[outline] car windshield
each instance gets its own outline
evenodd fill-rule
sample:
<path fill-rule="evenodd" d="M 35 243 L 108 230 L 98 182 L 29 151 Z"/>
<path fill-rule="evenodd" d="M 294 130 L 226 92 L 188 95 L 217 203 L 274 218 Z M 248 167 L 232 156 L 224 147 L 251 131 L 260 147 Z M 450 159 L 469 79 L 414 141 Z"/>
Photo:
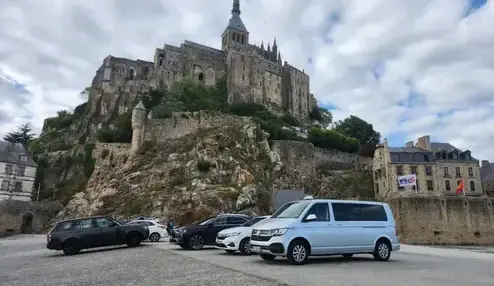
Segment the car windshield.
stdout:
<path fill-rule="evenodd" d="M 249 227 L 253 225 L 258 222 L 263 220 L 267 218 L 265 217 L 258 217 L 254 218 L 246 222 L 239 226 L 244 227 Z"/>
<path fill-rule="evenodd" d="M 215 217 L 210 217 L 205 219 L 199 220 L 198 221 L 191 223 L 194 225 L 205 225 L 213 219 Z"/>
<path fill-rule="evenodd" d="M 306 200 L 303 201 L 293 202 L 286 204 L 283 206 L 272 215 L 271 218 L 298 218 L 303 212 L 311 202 L 312 201 Z"/>

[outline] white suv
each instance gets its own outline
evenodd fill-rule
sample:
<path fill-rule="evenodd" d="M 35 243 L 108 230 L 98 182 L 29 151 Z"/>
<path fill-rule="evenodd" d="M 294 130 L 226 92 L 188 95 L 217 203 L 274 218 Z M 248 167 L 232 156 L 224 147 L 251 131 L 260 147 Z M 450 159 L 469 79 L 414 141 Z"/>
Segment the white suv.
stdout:
<path fill-rule="evenodd" d="M 225 250 L 228 253 L 233 253 L 236 251 L 240 251 L 242 254 L 247 255 L 251 253 L 250 249 L 250 238 L 253 226 L 259 222 L 269 218 L 268 216 L 259 216 L 251 219 L 238 227 L 230 228 L 221 231 L 217 234 L 216 241 L 216 248 Z"/>
<path fill-rule="evenodd" d="M 264 260 L 273 260 L 277 256 L 287 257 L 290 263 L 297 265 L 307 263 L 308 256 L 329 255 L 342 255 L 346 258 L 350 258 L 354 254 L 372 254 L 376 260 L 387 261 L 390 257 L 392 251 L 400 250 L 400 246 L 396 233 L 395 221 L 391 210 L 388 204 L 376 202 L 332 200 L 308 199 L 287 203 L 275 212 L 270 219 L 256 224 L 252 231 L 250 244 L 252 253 L 259 253 Z"/>

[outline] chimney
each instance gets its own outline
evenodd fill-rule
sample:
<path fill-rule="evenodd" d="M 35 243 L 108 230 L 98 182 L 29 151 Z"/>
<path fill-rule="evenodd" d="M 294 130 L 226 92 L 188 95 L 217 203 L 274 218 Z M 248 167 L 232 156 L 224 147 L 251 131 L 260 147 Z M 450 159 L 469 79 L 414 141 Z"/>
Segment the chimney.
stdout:
<path fill-rule="evenodd" d="M 431 148 L 430 140 L 430 136 L 428 135 L 426 135 L 419 138 L 418 139 L 418 143 L 417 141 L 416 147 L 421 148 L 428 151 L 432 151 Z"/>
<path fill-rule="evenodd" d="M 414 147 L 414 145 L 413 141 L 410 141 L 406 143 L 405 146 L 406 147 Z"/>
<path fill-rule="evenodd" d="M 483 168 L 488 166 L 489 165 L 489 161 L 487 160 L 482 160 L 481 163 L 481 167 Z"/>
<path fill-rule="evenodd" d="M 383 145 L 385 148 L 386 150 L 388 147 L 388 142 L 387 138 L 384 138 L 383 141 Z"/>

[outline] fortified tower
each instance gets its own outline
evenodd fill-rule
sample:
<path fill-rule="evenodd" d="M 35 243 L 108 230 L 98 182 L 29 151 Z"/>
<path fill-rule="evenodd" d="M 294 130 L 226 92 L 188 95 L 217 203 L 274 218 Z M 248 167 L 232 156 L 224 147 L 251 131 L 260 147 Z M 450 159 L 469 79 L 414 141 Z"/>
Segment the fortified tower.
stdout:
<path fill-rule="evenodd" d="M 144 128 L 146 121 L 146 110 L 144 105 L 141 100 L 134 108 L 132 114 L 132 127 L 133 131 L 132 136 L 132 140 L 131 155 L 135 155 L 142 143 L 144 132 Z"/>

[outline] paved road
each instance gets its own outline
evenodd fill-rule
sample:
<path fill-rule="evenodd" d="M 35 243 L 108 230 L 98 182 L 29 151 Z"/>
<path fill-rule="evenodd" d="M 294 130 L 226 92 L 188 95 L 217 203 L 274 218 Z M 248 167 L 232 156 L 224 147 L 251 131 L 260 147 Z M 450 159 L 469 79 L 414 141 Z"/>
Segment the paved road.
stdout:
<path fill-rule="evenodd" d="M 79 255 L 67 257 L 57 252 L 49 251 L 44 248 L 45 236 L 7 238 L 0 240 L 0 285 L 42 286 L 77 285 L 103 285 L 107 286 L 116 285 L 216 285 L 283 285 L 268 280 L 193 259 L 147 245 L 132 249 L 124 248 L 83 252 Z"/>
<path fill-rule="evenodd" d="M 256 256 L 229 255 L 219 250 L 186 251 L 164 242 L 149 244 L 135 249 L 121 248 L 107 250 L 89 251 L 76 256 L 69 257 L 44 249 L 45 236 L 26 236 L 0 240 L 0 285 L 153 285 L 363 285 L 404 285 L 416 286 L 423 285 L 432 286 L 441 285 L 454 286 L 493 285 L 494 275 L 492 268 L 494 261 L 494 254 L 476 253 L 465 250 L 442 249 L 404 246 L 402 252 L 393 253 L 391 261 L 383 263 L 374 261 L 368 256 L 358 256 L 348 261 L 343 260 L 338 257 L 314 259 L 312 263 L 302 266 L 291 266 L 283 259 L 267 262 Z"/>

